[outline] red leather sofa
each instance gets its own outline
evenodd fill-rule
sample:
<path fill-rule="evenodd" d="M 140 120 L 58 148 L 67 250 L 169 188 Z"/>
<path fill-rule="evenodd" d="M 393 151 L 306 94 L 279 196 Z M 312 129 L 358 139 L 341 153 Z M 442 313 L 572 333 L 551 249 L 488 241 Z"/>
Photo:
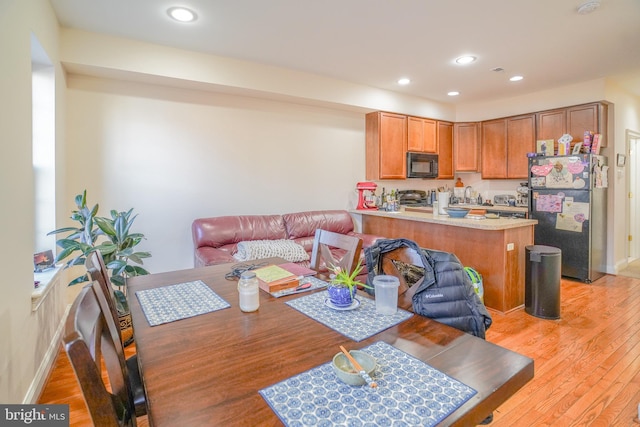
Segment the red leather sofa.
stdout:
<path fill-rule="evenodd" d="M 238 251 L 238 243 L 244 241 L 291 239 L 303 247 L 310 257 L 316 229 L 322 229 L 343 234 L 360 237 L 363 241 L 363 251 L 382 236 L 369 235 L 355 232 L 353 219 L 346 210 L 323 210 L 281 214 L 283 215 L 250 215 L 226 216 L 196 219 L 192 224 L 192 232 L 194 247 L 194 266 L 199 267 L 223 263 L 235 263 L 239 262 L 232 256 Z M 311 261 L 307 260 L 298 263 L 308 267 Z M 366 266 L 363 259 L 363 270 L 360 276 L 366 275 Z"/>

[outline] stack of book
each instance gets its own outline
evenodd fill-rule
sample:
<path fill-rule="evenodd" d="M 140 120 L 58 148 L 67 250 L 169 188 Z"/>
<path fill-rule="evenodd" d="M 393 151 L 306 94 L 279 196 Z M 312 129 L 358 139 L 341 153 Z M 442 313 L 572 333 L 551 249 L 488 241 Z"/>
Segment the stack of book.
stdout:
<path fill-rule="evenodd" d="M 286 263 L 278 265 L 270 265 L 254 270 L 258 279 L 260 288 L 269 293 L 287 289 L 295 288 L 299 285 L 301 277 L 305 276 L 316 275 L 315 271 L 294 263 Z"/>

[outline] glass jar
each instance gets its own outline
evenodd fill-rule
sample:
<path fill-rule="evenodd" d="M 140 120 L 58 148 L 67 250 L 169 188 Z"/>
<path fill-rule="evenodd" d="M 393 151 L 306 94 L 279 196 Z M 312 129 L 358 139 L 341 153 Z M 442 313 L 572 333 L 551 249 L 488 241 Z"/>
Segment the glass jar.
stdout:
<path fill-rule="evenodd" d="M 252 312 L 258 310 L 259 306 L 259 284 L 255 272 L 251 271 L 246 271 L 242 273 L 238 283 L 239 303 L 240 309 L 244 312 Z"/>

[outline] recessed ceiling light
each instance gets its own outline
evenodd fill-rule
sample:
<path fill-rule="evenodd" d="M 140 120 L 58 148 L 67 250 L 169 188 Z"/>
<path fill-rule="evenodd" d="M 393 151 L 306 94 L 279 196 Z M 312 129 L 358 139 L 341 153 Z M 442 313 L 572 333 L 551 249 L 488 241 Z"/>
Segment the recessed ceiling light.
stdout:
<path fill-rule="evenodd" d="M 515 76 L 510 77 L 510 81 L 514 82 L 517 81 L 523 80 L 524 77 L 519 75 L 515 75 Z"/>
<path fill-rule="evenodd" d="M 447 95 L 452 96 L 458 96 L 460 93 L 457 91 L 451 91 L 447 93 Z"/>
<path fill-rule="evenodd" d="M 169 9 L 168 8 L 167 12 L 170 17 L 180 22 L 192 22 L 196 20 L 197 16 L 195 12 L 189 9 L 182 7 L 173 7 Z"/>
<path fill-rule="evenodd" d="M 600 2 L 599 1 L 591 0 L 587 0 L 589 1 L 585 1 L 578 6 L 577 11 L 578 13 L 582 15 L 590 13 L 596 10 L 600 6 Z"/>
<path fill-rule="evenodd" d="M 408 78 L 401 78 L 396 82 L 400 85 L 407 85 L 412 81 Z"/>
<path fill-rule="evenodd" d="M 475 61 L 476 61 L 477 58 L 474 56 L 465 55 L 467 56 L 463 56 L 456 58 L 455 62 L 458 64 L 463 65 L 469 64 Z"/>

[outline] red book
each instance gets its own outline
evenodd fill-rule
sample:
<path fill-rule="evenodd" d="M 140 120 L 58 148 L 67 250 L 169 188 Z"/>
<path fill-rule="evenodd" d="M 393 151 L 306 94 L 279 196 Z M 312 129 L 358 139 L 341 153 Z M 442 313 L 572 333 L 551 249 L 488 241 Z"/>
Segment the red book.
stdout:
<path fill-rule="evenodd" d="M 303 277 L 316 275 L 318 273 L 314 270 L 295 263 L 291 262 L 289 263 L 279 264 L 279 267 L 283 268 L 296 276 L 303 276 Z"/>

